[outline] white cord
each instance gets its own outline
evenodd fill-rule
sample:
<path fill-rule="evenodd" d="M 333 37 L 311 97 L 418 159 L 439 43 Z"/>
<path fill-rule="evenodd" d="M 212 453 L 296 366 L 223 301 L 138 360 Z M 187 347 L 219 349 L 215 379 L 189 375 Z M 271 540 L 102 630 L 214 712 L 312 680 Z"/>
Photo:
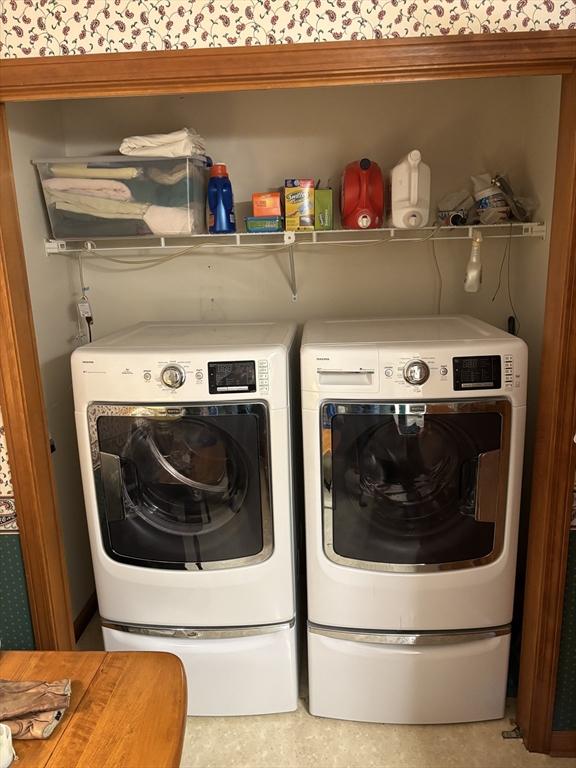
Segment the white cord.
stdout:
<path fill-rule="evenodd" d="M 174 253 L 159 257 L 150 256 L 143 259 L 125 259 L 108 255 L 93 249 L 86 249 L 81 251 L 83 256 L 96 260 L 102 260 L 121 265 L 125 265 L 127 269 L 117 269 L 118 272 L 131 271 L 138 271 L 152 268 L 164 264 L 184 255 L 204 255 L 195 252 L 201 249 L 213 248 L 218 246 L 203 243 L 185 248 Z M 249 251 L 264 251 L 260 255 L 252 256 L 235 253 L 228 253 L 220 252 L 212 255 L 217 258 L 241 259 L 247 261 L 253 261 L 265 258 L 271 253 L 285 250 L 290 246 L 284 245 L 268 247 L 257 246 L 251 247 Z"/>

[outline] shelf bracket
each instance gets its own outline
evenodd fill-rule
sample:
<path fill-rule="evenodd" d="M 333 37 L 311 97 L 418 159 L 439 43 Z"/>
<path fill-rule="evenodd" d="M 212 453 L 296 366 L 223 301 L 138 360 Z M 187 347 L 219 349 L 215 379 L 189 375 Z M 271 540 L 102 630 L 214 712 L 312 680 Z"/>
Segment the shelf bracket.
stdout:
<path fill-rule="evenodd" d="M 67 250 L 67 243 L 65 240 L 49 239 L 45 241 L 45 255 L 48 256 L 55 253 L 61 252 Z"/>
<path fill-rule="evenodd" d="M 298 300 L 297 288 L 296 279 L 295 260 L 294 251 L 294 245 L 289 245 L 288 249 L 289 261 L 290 286 L 292 294 L 292 301 L 295 302 Z"/>

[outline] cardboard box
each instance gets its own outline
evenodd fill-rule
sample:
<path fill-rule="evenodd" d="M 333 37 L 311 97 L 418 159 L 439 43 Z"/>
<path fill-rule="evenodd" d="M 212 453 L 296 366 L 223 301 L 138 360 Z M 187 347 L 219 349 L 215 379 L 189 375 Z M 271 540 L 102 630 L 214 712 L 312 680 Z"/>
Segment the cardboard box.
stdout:
<path fill-rule="evenodd" d="M 314 214 L 315 230 L 331 230 L 334 228 L 333 221 L 333 194 L 332 189 L 324 188 L 326 189 L 315 189 L 314 210 Z"/>
<path fill-rule="evenodd" d="M 285 204 L 285 229 L 288 231 L 314 231 L 314 179 L 286 179 L 284 192 Z"/>
<path fill-rule="evenodd" d="M 252 195 L 253 215 L 255 217 L 281 216 L 281 197 L 279 192 L 270 192 L 266 193 L 255 193 Z"/>

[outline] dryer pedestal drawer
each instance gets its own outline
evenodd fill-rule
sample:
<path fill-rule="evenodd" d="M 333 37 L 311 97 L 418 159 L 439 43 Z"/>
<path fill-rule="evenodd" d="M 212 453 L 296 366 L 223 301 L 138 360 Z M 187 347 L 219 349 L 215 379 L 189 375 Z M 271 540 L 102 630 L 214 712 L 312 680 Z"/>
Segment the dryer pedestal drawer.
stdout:
<path fill-rule="evenodd" d="M 375 642 L 366 641 L 366 634 L 359 635 L 361 640 L 335 638 L 338 633 L 308 628 L 308 637 L 310 713 L 317 716 L 360 721 L 407 724 L 466 722 L 502 718 L 504 714 L 510 634 L 505 634 L 479 639 L 467 638 L 463 641 L 421 645 L 385 644 L 382 635 L 375 635 Z"/>
<path fill-rule="evenodd" d="M 180 658 L 185 668 L 188 686 L 188 715 L 250 715 L 276 713 L 296 710 L 297 704 L 296 627 L 287 625 L 280 630 L 246 636 L 186 638 L 150 636 L 103 627 L 105 650 L 140 651 L 162 651 L 174 654 Z"/>

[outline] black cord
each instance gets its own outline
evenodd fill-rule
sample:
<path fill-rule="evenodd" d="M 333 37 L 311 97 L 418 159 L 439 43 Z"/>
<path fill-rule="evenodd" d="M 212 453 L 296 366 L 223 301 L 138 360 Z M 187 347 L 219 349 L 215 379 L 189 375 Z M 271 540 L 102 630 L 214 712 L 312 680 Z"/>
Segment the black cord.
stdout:
<path fill-rule="evenodd" d="M 505 246 L 499 269 L 498 280 L 498 285 L 491 299 L 492 303 L 494 302 L 500 292 L 502 284 L 503 269 L 506 263 L 507 273 L 507 295 L 510 308 L 516 324 L 516 335 L 518 334 L 520 323 L 518 315 L 513 302 L 511 291 L 510 277 L 511 257 L 512 235 L 512 222 L 510 223 L 509 234 Z"/>
<path fill-rule="evenodd" d="M 520 325 L 520 320 L 519 318 L 513 302 L 511 290 L 510 276 L 511 256 L 511 247 L 509 250 L 507 266 L 507 286 L 508 298 L 511 309 L 515 320 L 516 326 L 515 331 L 517 336 L 519 335 Z"/>
<path fill-rule="evenodd" d="M 88 332 L 89 342 L 92 342 L 92 332 L 91 328 L 93 321 L 91 317 L 86 317 L 86 321 L 87 327 Z"/>

